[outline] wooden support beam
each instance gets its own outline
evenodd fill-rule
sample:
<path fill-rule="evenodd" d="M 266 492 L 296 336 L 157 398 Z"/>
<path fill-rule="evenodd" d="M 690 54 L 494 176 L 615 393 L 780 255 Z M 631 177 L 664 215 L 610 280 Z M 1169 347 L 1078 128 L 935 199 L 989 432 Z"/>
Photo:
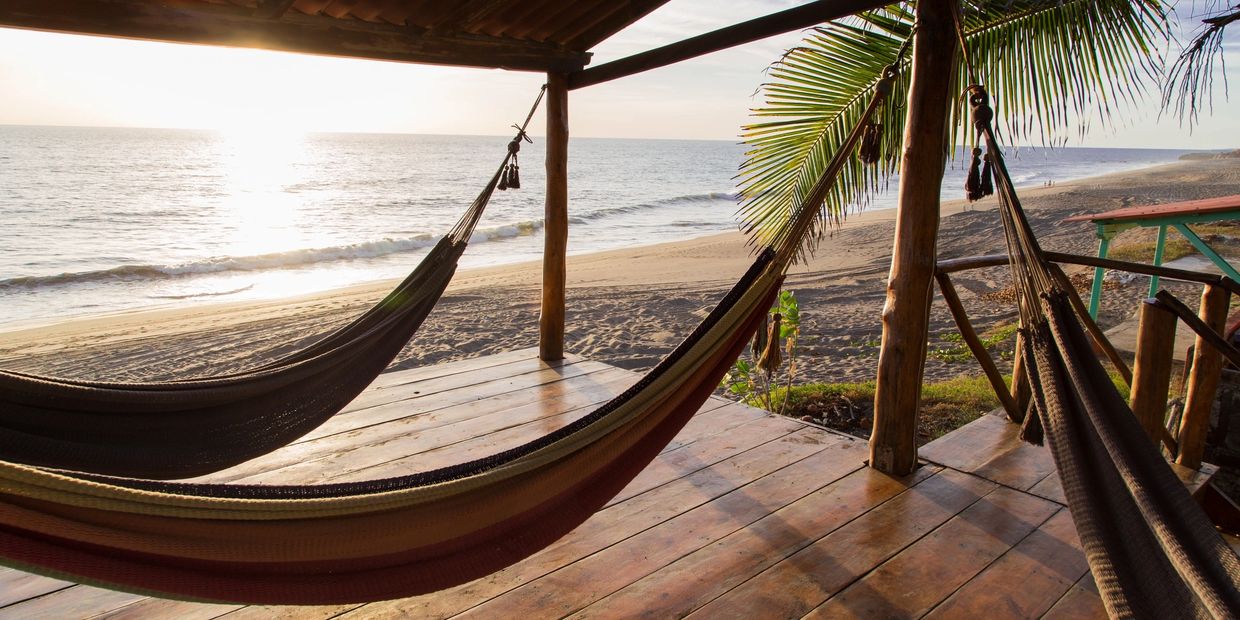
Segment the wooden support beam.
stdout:
<path fill-rule="evenodd" d="M 252 15 L 260 19 L 279 19 L 295 4 L 296 0 L 259 0 L 258 4 Z"/>
<path fill-rule="evenodd" d="M 1173 358 L 1177 318 L 1175 314 L 1148 300 L 1141 305 L 1130 402 L 1130 406 L 1147 435 L 1157 444 L 1166 433 L 1165 421 Z"/>
<path fill-rule="evenodd" d="M 545 235 L 539 353 L 541 360 L 550 361 L 562 359 L 564 355 L 566 266 L 568 230 L 568 144 L 569 136 L 567 75 L 560 73 L 550 73 L 548 77 L 546 97 L 547 122 L 546 133 L 546 182 L 544 228 Z"/>
<path fill-rule="evenodd" d="M 446 65 L 562 72 L 580 69 L 588 62 L 589 53 L 563 49 L 555 45 L 455 32 L 438 33 L 416 28 L 289 11 L 277 19 L 264 18 L 263 8 L 279 10 L 285 4 L 277 0 L 262 3 L 257 14 L 254 9 L 224 4 L 170 0 L 6 0 L 0 3 L 0 26 L 58 32 L 197 44 L 265 49 L 333 56 Z"/>
<path fill-rule="evenodd" d="M 681 41 L 573 73 L 569 77 L 569 89 L 577 89 L 624 77 L 783 33 L 806 28 L 862 11 L 881 7 L 889 3 L 882 0 L 817 0 L 803 5 L 700 35 Z"/>
<path fill-rule="evenodd" d="M 1016 421 L 1023 419 L 1023 412 L 1018 406 L 995 363 L 974 329 L 956 290 L 948 274 L 940 272 L 935 275 L 945 302 L 948 306 L 958 327 L 960 334 L 978 362 L 1010 419 Z"/>
<path fill-rule="evenodd" d="M 958 10 L 957 0 L 924 0 L 916 4 L 918 25 L 912 49 L 913 57 L 907 107 L 893 253 L 882 320 L 883 330 L 876 380 L 874 424 L 870 442 L 870 465 L 888 474 L 906 475 L 916 467 L 916 430 L 925 360 L 935 264 L 941 185 L 946 159 L 948 109 L 957 94 L 950 91 L 954 82 L 943 77 L 953 73 L 957 45 L 953 16 Z"/>
<path fill-rule="evenodd" d="M 1206 434 L 1208 429 L 1211 411 L 1216 396 L 1222 369 L 1222 355 L 1211 346 L 1206 337 L 1198 336 L 1195 343 L 1192 366 L 1186 390 L 1187 394 L 1178 440 L 1180 450 L 1176 462 L 1192 469 L 1199 469 L 1204 455 Z M 1208 327 L 1218 333 L 1224 331 L 1230 298 L 1229 292 L 1224 287 L 1207 285 L 1203 291 L 1199 317 Z"/>
<path fill-rule="evenodd" d="M 1150 265 L 1110 259 L 1099 259 L 1095 257 L 1046 251 L 1042 256 L 1055 263 L 1101 267 L 1134 273 L 1159 276 L 1170 279 L 1223 286 L 1235 294 L 1240 294 L 1240 285 L 1217 274 L 1164 267 L 1155 267 Z M 965 257 L 940 261 L 937 270 L 949 273 L 1010 264 L 1010 258 L 1006 253 L 992 255 Z"/>

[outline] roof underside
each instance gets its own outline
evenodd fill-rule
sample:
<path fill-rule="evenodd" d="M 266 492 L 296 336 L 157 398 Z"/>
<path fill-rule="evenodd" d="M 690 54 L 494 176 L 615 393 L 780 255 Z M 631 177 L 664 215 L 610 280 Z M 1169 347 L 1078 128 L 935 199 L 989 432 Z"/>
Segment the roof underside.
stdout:
<path fill-rule="evenodd" d="M 668 0 L 8 0 L 0 3 L 0 26 L 153 40 L 268 49 L 317 54 L 409 62 L 536 71 L 575 71 L 589 62 L 588 50 L 663 4 Z"/>

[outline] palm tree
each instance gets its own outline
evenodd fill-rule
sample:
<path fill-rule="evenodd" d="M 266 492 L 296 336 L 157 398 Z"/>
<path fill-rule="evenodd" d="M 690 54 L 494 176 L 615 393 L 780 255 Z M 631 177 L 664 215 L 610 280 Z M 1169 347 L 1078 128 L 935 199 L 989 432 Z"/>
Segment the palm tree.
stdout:
<path fill-rule="evenodd" d="M 966 63 L 957 63 L 953 92 L 962 93 L 970 81 L 967 64 L 991 91 L 998 125 L 1011 138 L 1041 137 L 1045 141 L 1072 130 L 1083 133 L 1095 122 L 1106 122 L 1138 100 L 1157 77 L 1162 62 L 1157 50 L 1169 38 L 1164 4 L 1159 0 L 963 0 L 959 26 L 967 48 Z M 795 204 L 807 192 L 857 122 L 886 66 L 902 68 L 911 61 L 902 51 L 914 28 L 913 2 L 904 2 L 815 28 L 800 46 L 788 51 L 770 70 L 771 81 L 763 86 L 765 105 L 752 112 L 757 121 L 743 128 L 743 137 L 750 149 L 738 175 L 743 201 L 741 215 L 754 242 L 762 245 L 784 234 Z M 899 166 L 904 119 L 901 107 L 909 83 L 903 70 L 887 103 L 874 118 L 881 146 L 876 167 L 851 158 L 825 199 L 819 224 L 839 223 L 850 208 L 860 208 Z M 967 113 L 963 96 L 952 109 L 950 145 L 973 136 L 961 133 Z"/>

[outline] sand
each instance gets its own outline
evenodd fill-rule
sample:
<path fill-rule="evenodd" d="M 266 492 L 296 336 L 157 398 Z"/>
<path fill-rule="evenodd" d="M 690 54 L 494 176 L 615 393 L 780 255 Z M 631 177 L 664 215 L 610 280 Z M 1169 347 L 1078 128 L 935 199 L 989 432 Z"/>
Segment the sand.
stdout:
<path fill-rule="evenodd" d="M 170 378 L 234 371 L 300 346 L 365 309 L 393 284 L 385 282 L 284 300 L 123 313 L 0 333 L 0 367 L 68 377 L 125 380 Z M 743 236 L 733 233 L 686 241 L 570 257 L 567 309 L 567 351 L 637 371 L 651 366 L 693 328 L 725 290 L 748 267 L 751 257 Z M 872 378 L 877 358 L 895 211 L 856 214 L 822 243 L 812 261 L 793 269 L 785 287 L 797 293 L 803 317 L 798 380 L 861 381 Z M 426 324 L 393 366 L 408 368 L 533 346 L 537 343 L 540 264 L 530 263 L 461 272 Z M 1046 249 L 1090 255 L 1097 250 L 1091 225 L 1061 222 L 1065 217 L 1129 206 L 1240 193 L 1240 160 L 1184 162 L 1020 191 L 1033 225 Z M 994 197 L 967 207 L 961 202 L 944 205 L 938 253 L 941 259 L 1004 251 Z M 959 274 L 954 281 L 979 331 L 1014 322 L 1016 313 L 1000 292 L 1009 284 L 1006 266 Z M 1104 327 L 1129 319 L 1146 290 L 1144 280 L 1109 288 L 1100 320 Z M 927 361 L 927 378 L 938 379 L 979 372 L 975 362 L 938 355 Z M 941 299 L 933 306 L 931 349 L 953 346 L 942 338 L 957 331 Z M 1174 288 L 1194 305 L 1199 288 L 1180 284 Z M 1076 268 L 1068 272 L 1086 274 L 1092 270 Z"/>

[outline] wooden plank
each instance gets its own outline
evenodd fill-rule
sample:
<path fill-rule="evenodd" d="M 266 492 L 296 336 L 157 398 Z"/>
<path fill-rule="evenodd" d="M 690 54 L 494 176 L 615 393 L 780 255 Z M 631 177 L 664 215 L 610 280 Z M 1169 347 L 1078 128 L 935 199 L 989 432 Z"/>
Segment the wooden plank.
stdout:
<path fill-rule="evenodd" d="M 854 507 L 821 502 L 832 496 L 819 491 L 714 544 L 682 559 L 585 610 L 620 616 L 643 614 L 664 617 L 680 617 L 692 611 L 689 618 L 712 619 L 716 618 L 799 617 L 995 488 L 995 484 L 948 469 L 926 477 L 931 468 L 922 468 L 911 487 L 859 517 Z"/>
<path fill-rule="evenodd" d="M 485 368 L 472 372 L 434 378 L 384 389 L 364 392 L 357 397 L 343 412 L 315 431 L 310 437 L 321 436 L 388 420 L 382 413 L 371 411 L 415 398 L 458 392 L 463 389 L 485 385 L 507 380 L 516 389 L 542 384 L 559 377 L 575 376 L 604 369 L 609 367 L 598 362 L 585 361 L 572 363 L 564 362 L 549 363 L 535 359 L 519 361 L 500 366 Z M 444 401 L 444 406 L 466 401 Z"/>
<path fill-rule="evenodd" d="M 626 540 L 490 600 L 460 615 L 464 618 L 521 617 L 559 617 L 577 610 L 655 571 L 680 557 L 715 541 L 826 485 L 834 486 L 837 500 L 846 505 L 863 503 L 865 498 L 885 495 L 878 489 L 889 486 L 892 496 L 904 486 L 854 463 L 833 460 L 809 475 L 769 475 L 709 503 L 677 516 Z"/>
<path fill-rule="evenodd" d="M 145 620 L 151 618 L 174 618 L 178 620 L 210 620 L 240 608 L 235 605 L 223 605 L 199 603 L 161 599 L 148 598 L 96 616 L 90 620 Z"/>
<path fill-rule="evenodd" d="M 1057 471 L 1050 474 L 1037 484 L 1030 488 L 1028 492 L 1061 504 L 1066 506 L 1067 500 Z"/>
<path fill-rule="evenodd" d="M 40 596 L 66 588 L 74 584 L 69 582 L 31 574 L 15 569 L 0 566 L 0 608 L 28 599 Z"/>
<path fill-rule="evenodd" d="M 956 0 L 927 0 L 916 4 L 918 26 L 914 38 L 901 169 L 893 251 L 882 318 L 883 333 L 878 362 L 873 429 L 870 441 L 872 466 L 891 475 L 910 474 L 917 464 L 916 430 L 924 365 L 935 262 L 942 178 L 945 164 L 947 111 L 954 99 L 951 82 L 942 78 L 954 70 L 956 39 L 952 16 L 959 10 Z"/>
<path fill-rule="evenodd" d="M 812 611 L 805 618 L 833 618 L 918 617 L 926 613 L 1039 526 L 1061 507 L 1051 502 L 1017 491 L 1000 487 Z"/>
<path fill-rule="evenodd" d="M 1205 199 L 1152 205 L 1126 207 L 1100 213 L 1083 215 L 1066 218 L 1065 222 L 1079 221 L 1106 222 L 1131 221 L 1171 216 L 1205 215 L 1210 214 L 1235 215 L 1230 212 L 1240 210 L 1240 195 L 1233 195 Z"/>
<path fill-rule="evenodd" d="M 805 428 L 791 421 L 770 417 L 742 425 L 731 431 L 712 435 L 691 444 L 692 450 L 679 449 L 667 452 L 648 466 L 615 497 L 608 503 L 617 503 L 636 495 L 658 487 L 694 471 L 712 466 L 731 455 L 747 450 L 766 441 L 801 431 Z M 814 433 L 800 436 L 818 438 Z M 713 455 L 704 459 L 701 454 Z"/>
<path fill-rule="evenodd" d="M 383 389 L 426 379 L 476 371 L 486 368 L 512 363 L 537 359 L 537 350 L 534 346 L 526 348 L 462 360 L 407 369 L 385 371 L 369 386 L 369 390 Z M 565 360 L 569 362 L 582 361 L 574 356 Z"/>
<path fill-rule="evenodd" d="M 574 410 L 556 418 L 539 420 L 523 426 L 476 438 L 450 446 L 439 447 L 365 468 L 341 472 L 325 478 L 333 482 L 374 479 L 407 474 L 411 472 L 424 471 L 452 465 L 468 460 L 494 454 L 524 444 L 589 413 L 597 407 L 591 406 Z"/>
<path fill-rule="evenodd" d="M 232 47 L 254 48 L 352 58 L 532 71 L 572 71 L 586 65 L 590 54 L 549 43 L 456 32 L 441 32 L 418 27 L 290 12 L 279 19 L 267 19 L 253 15 L 253 9 L 225 3 L 131 0 L 8 0 L 0 5 L 0 26 L 57 32 Z"/>
<path fill-rule="evenodd" d="M 1088 573 L 1075 583 L 1068 591 L 1042 618 L 1049 620 L 1102 620 L 1109 617 L 1098 593 L 1092 574 Z"/>
<path fill-rule="evenodd" d="M 568 82 L 570 89 L 582 88 L 647 71 L 779 34 L 809 27 L 862 11 L 883 6 L 880 0 L 817 0 L 803 5 L 730 26 L 664 46 L 572 73 Z"/>
<path fill-rule="evenodd" d="M 241 608 L 233 612 L 220 616 L 220 620 L 328 620 L 348 611 L 359 607 L 359 605 L 338 605 L 334 606 L 250 606 Z"/>
<path fill-rule="evenodd" d="M 962 471 L 971 472 L 986 463 L 1007 452 L 1018 439 L 1019 428 L 1001 416 L 989 414 L 984 415 L 960 428 L 921 447 L 919 456 L 924 460 Z"/>
<path fill-rule="evenodd" d="M 691 618 L 711 619 L 715 618 L 800 617 L 845 587 L 994 489 L 996 485 L 977 477 L 945 469 L 787 558 L 776 558 L 778 563 L 692 614 Z"/>
<path fill-rule="evenodd" d="M 0 620 L 29 620 L 33 618 L 87 618 L 119 608 L 145 598 L 141 595 L 107 590 L 79 585 L 35 598 L 26 600 L 0 609 Z"/>
<path fill-rule="evenodd" d="M 546 147 L 545 166 L 546 170 L 544 212 L 544 244 L 542 290 L 540 318 L 539 357 L 544 360 L 558 360 L 564 355 L 566 269 L 568 232 L 568 158 L 569 136 L 567 76 L 562 73 L 548 73 L 546 93 Z"/>
<path fill-rule="evenodd" d="M 1028 490 L 1057 471 L 1052 455 L 1046 447 L 1029 444 L 1013 437 L 1009 449 L 997 455 L 974 470 L 974 474 L 1003 485 L 1022 490 Z"/>
<path fill-rule="evenodd" d="M 478 580 L 426 596 L 371 604 L 345 616 L 361 618 L 403 615 L 418 617 L 446 617 L 459 613 L 578 560 L 603 550 L 744 487 L 777 471 L 784 475 L 807 476 L 835 459 L 830 443 L 820 444 L 822 449 L 803 459 L 805 445 L 799 436 L 787 433 L 745 450 L 728 452 L 723 445 L 699 442 L 676 452 L 693 458 L 683 460 L 686 470 L 683 475 L 655 488 L 639 493 L 628 492 L 629 499 L 611 504 L 567 536 L 530 558 Z M 710 464 L 695 468 L 694 462 Z M 668 459 L 664 453 L 658 460 Z"/>
<path fill-rule="evenodd" d="M 350 437 L 371 432 L 380 434 L 398 428 L 413 432 L 422 432 L 525 405 L 539 402 L 539 395 L 563 378 L 581 376 L 610 369 L 605 364 L 591 363 L 575 364 L 567 369 L 550 369 L 439 392 L 414 395 L 403 401 L 380 406 L 369 410 L 364 420 L 331 420 L 302 439 L 269 454 L 200 478 L 214 482 L 230 482 L 295 464 L 330 452 L 336 446 L 349 443 Z M 390 426 L 399 421 L 405 421 L 403 426 Z"/>
<path fill-rule="evenodd" d="M 309 484 L 341 479 L 344 474 L 351 478 L 380 477 L 370 470 L 401 459 L 408 465 L 412 456 L 428 469 L 466 461 L 463 448 L 475 454 L 489 446 L 495 449 L 489 454 L 530 441 L 589 413 L 631 384 L 633 379 L 630 373 L 618 369 L 590 375 L 579 382 L 560 381 L 534 390 L 510 393 L 514 395 L 543 395 L 543 399 L 511 406 L 507 399 L 488 399 L 425 415 L 446 417 L 440 425 L 430 426 L 418 418 L 406 418 L 289 447 L 264 458 L 264 465 L 278 464 L 277 468 L 267 469 L 241 479 L 248 483 L 284 483 L 291 480 Z M 467 415 L 473 409 L 487 412 L 458 420 L 452 419 L 458 415 Z"/>
<path fill-rule="evenodd" d="M 932 611 L 926 618 L 987 618 L 991 620 L 1030 618 L 1041 616 L 1058 602 L 1089 570 L 1068 510 L 1062 509 L 1050 519 Z"/>

